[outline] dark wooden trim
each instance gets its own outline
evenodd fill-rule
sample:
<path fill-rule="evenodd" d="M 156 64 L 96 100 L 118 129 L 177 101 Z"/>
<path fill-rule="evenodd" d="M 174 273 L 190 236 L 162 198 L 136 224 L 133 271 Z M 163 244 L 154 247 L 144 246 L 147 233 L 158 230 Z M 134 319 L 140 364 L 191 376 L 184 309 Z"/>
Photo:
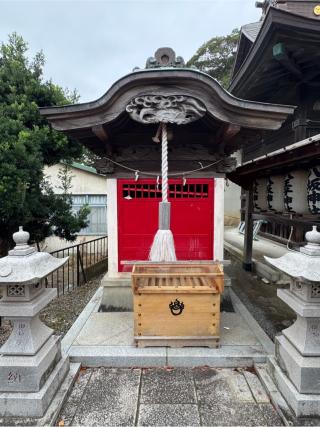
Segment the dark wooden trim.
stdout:
<path fill-rule="evenodd" d="M 262 220 L 283 224 L 290 226 L 309 226 L 311 227 L 313 225 L 320 224 L 320 216 L 316 216 L 312 217 L 311 215 L 307 217 L 303 216 L 299 217 L 295 217 L 291 218 L 283 214 L 261 213 L 253 213 L 252 216 L 253 220 Z"/>
<path fill-rule="evenodd" d="M 259 236 L 260 236 L 267 239 L 274 241 L 281 244 L 286 245 L 288 241 L 289 240 L 283 237 L 265 232 L 259 231 Z"/>
<path fill-rule="evenodd" d="M 225 178 L 225 174 L 220 172 L 212 171 L 200 171 L 198 172 L 191 173 L 184 177 L 187 179 L 200 178 Z M 135 177 L 134 172 L 129 172 L 120 168 L 112 172 L 104 172 L 100 171 L 100 174 L 106 175 L 107 178 L 111 178 L 134 179 Z M 148 179 L 146 178 L 153 179 L 156 183 L 157 176 L 161 176 L 161 172 L 156 170 L 151 170 L 147 172 L 152 174 L 152 176 L 144 174 L 140 172 L 138 177 L 141 179 Z M 169 179 L 180 179 L 182 180 L 184 175 L 182 170 L 173 170 L 169 172 Z M 170 173 L 178 173 L 173 178 Z"/>
<path fill-rule="evenodd" d="M 273 57 L 288 71 L 292 74 L 298 79 L 300 80 L 303 78 L 303 74 L 299 67 L 297 65 L 292 59 L 293 58 L 289 58 L 286 48 L 284 44 L 280 42 L 273 46 Z"/>
<path fill-rule="evenodd" d="M 253 208 L 253 190 L 251 185 L 251 189 L 246 190 L 245 196 L 246 194 L 245 217 L 245 229 L 244 240 L 243 263 L 243 268 L 247 271 L 252 271 L 252 257 L 253 235 L 253 214 L 252 216 Z"/>
<path fill-rule="evenodd" d="M 241 166 L 227 176 L 231 181 L 245 188 L 249 186 L 252 181 L 258 177 L 266 176 L 275 173 L 284 173 L 286 168 L 288 169 L 293 168 L 297 168 L 297 165 L 303 168 L 307 168 L 311 166 L 315 163 L 318 163 L 320 155 L 320 145 L 319 141 L 293 150 L 289 150 L 279 154 L 248 163 L 248 164 Z"/>

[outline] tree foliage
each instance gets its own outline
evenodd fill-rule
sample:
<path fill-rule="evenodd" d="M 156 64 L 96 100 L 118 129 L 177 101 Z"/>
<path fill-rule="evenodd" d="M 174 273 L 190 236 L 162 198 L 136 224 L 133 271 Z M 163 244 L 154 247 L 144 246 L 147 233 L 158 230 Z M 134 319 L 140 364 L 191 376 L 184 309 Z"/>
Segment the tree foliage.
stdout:
<path fill-rule="evenodd" d="M 40 116 L 38 107 L 44 106 L 68 104 L 76 100 L 78 94 L 65 91 L 51 81 L 43 81 L 43 69 L 45 60 L 42 52 L 37 53 L 31 62 L 28 58 L 28 46 L 21 36 L 14 33 L 9 36 L 8 42 L 0 44 L 0 202 L 0 253 L 6 251 L 6 244 L 19 225 L 24 225 L 25 229 L 29 231 L 33 240 L 39 241 L 52 233 L 69 240 L 75 240 L 75 232 L 86 226 L 85 215 L 81 212 L 75 215 L 72 211 L 70 201 L 67 196 L 63 197 L 55 195 L 51 187 L 44 177 L 43 165 L 52 165 L 62 160 L 69 161 L 78 157 L 83 153 L 80 145 L 68 139 L 62 134 L 52 130 L 45 120 Z"/>
<path fill-rule="evenodd" d="M 187 63 L 189 67 L 193 66 L 217 79 L 223 87 L 227 87 L 230 81 L 238 39 L 240 34 L 238 29 L 234 29 L 231 34 L 226 36 L 214 37 L 202 45 Z"/>

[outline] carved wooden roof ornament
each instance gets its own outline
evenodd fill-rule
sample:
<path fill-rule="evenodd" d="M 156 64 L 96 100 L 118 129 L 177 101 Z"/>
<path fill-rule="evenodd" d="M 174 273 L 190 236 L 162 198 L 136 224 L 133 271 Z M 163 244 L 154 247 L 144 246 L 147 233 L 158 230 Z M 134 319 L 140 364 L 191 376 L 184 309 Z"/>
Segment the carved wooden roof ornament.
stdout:
<path fill-rule="evenodd" d="M 186 66 L 185 65 L 184 59 L 180 56 L 176 56 L 174 50 L 168 47 L 163 47 L 158 49 L 155 53 L 154 57 L 149 57 L 147 60 L 145 69 L 151 68 L 172 67 L 174 67 L 182 68 Z"/>
<path fill-rule="evenodd" d="M 174 95 L 167 96 L 161 95 L 145 95 L 133 98 L 126 107 L 126 110 L 132 119 L 138 122 L 146 124 L 155 123 L 174 123 L 179 125 L 189 123 L 199 119 L 205 115 L 206 109 L 203 103 L 196 99 L 190 96 Z"/>

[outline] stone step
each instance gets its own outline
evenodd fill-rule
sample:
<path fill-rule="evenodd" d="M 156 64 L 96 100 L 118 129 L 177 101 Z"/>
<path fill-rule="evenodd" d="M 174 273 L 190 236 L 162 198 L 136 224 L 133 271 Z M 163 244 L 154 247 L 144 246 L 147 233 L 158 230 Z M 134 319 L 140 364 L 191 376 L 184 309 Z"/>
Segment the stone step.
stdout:
<path fill-rule="evenodd" d="M 120 278 L 110 278 L 106 275 L 101 281 L 101 285 L 103 288 L 103 292 L 101 302 L 101 306 L 103 310 L 117 310 L 124 311 L 122 310 L 133 311 L 133 296 L 130 277 Z"/>
<path fill-rule="evenodd" d="M 187 367 L 208 366 L 218 368 L 230 368 L 253 367 L 255 363 L 266 363 L 266 355 L 260 346 L 245 346 L 223 346 L 218 349 L 212 349 L 199 347 L 193 348 L 167 348 L 163 347 L 143 348 L 138 348 L 130 346 L 72 346 L 69 353 L 71 361 L 80 363 L 86 367 L 163 367 L 167 366 L 182 367 Z"/>

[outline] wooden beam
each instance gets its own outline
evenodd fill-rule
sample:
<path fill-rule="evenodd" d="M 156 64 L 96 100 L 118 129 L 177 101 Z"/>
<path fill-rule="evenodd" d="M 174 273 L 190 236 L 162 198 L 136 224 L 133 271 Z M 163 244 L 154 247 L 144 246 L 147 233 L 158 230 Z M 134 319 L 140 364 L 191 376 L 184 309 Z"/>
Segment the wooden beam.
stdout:
<path fill-rule="evenodd" d="M 292 150 L 289 150 L 279 154 L 261 159 L 251 163 L 241 166 L 227 176 L 232 181 L 242 185 L 246 182 L 250 182 L 259 175 L 260 176 L 266 175 L 268 170 L 272 171 L 273 173 L 278 169 L 294 166 L 303 162 L 311 162 L 316 161 L 316 159 L 320 157 L 320 146 L 319 142 L 315 142 L 315 143 Z"/>
<path fill-rule="evenodd" d="M 109 135 L 107 131 L 103 125 L 96 125 L 91 128 L 95 136 L 104 144 L 105 150 L 107 156 L 112 156 L 112 151 L 113 153 L 112 146 L 110 143 Z"/>
<path fill-rule="evenodd" d="M 244 239 L 243 262 L 243 266 L 244 270 L 248 271 L 252 271 L 252 257 L 253 235 L 253 215 L 252 217 L 253 209 L 253 189 L 252 185 L 245 193 L 246 198 L 245 201 L 245 230 Z"/>
<path fill-rule="evenodd" d="M 96 125 L 98 126 L 94 126 L 91 128 L 93 133 L 96 135 L 101 142 L 107 142 L 109 138 L 109 136 L 106 130 L 103 126 L 104 125 Z"/>
<path fill-rule="evenodd" d="M 240 132 L 241 128 L 240 126 L 232 124 L 228 124 L 225 128 L 222 135 L 223 139 L 227 142 L 237 135 Z"/>
<path fill-rule="evenodd" d="M 268 213 L 253 213 L 252 217 L 254 221 L 255 220 L 262 220 L 270 222 L 270 223 L 283 224 L 287 226 L 292 226 L 296 227 L 301 226 L 311 226 L 315 224 L 320 224 L 320 216 L 315 215 L 311 217 L 310 216 L 302 217 L 298 217 L 298 216 L 291 218 L 282 214 Z"/>
<path fill-rule="evenodd" d="M 299 79 L 299 80 L 303 78 L 303 75 L 300 69 L 294 61 L 290 58 L 289 57 L 284 44 L 282 43 L 277 43 L 277 44 L 273 46 L 273 57 L 285 68 L 292 74 Z"/>
<path fill-rule="evenodd" d="M 218 130 L 215 136 L 211 138 L 211 143 L 217 145 L 217 149 L 220 154 L 224 154 L 226 145 L 229 141 L 232 141 L 235 136 L 240 132 L 241 128 L 241 126 L 230 124 L 224 123 Z"/>

